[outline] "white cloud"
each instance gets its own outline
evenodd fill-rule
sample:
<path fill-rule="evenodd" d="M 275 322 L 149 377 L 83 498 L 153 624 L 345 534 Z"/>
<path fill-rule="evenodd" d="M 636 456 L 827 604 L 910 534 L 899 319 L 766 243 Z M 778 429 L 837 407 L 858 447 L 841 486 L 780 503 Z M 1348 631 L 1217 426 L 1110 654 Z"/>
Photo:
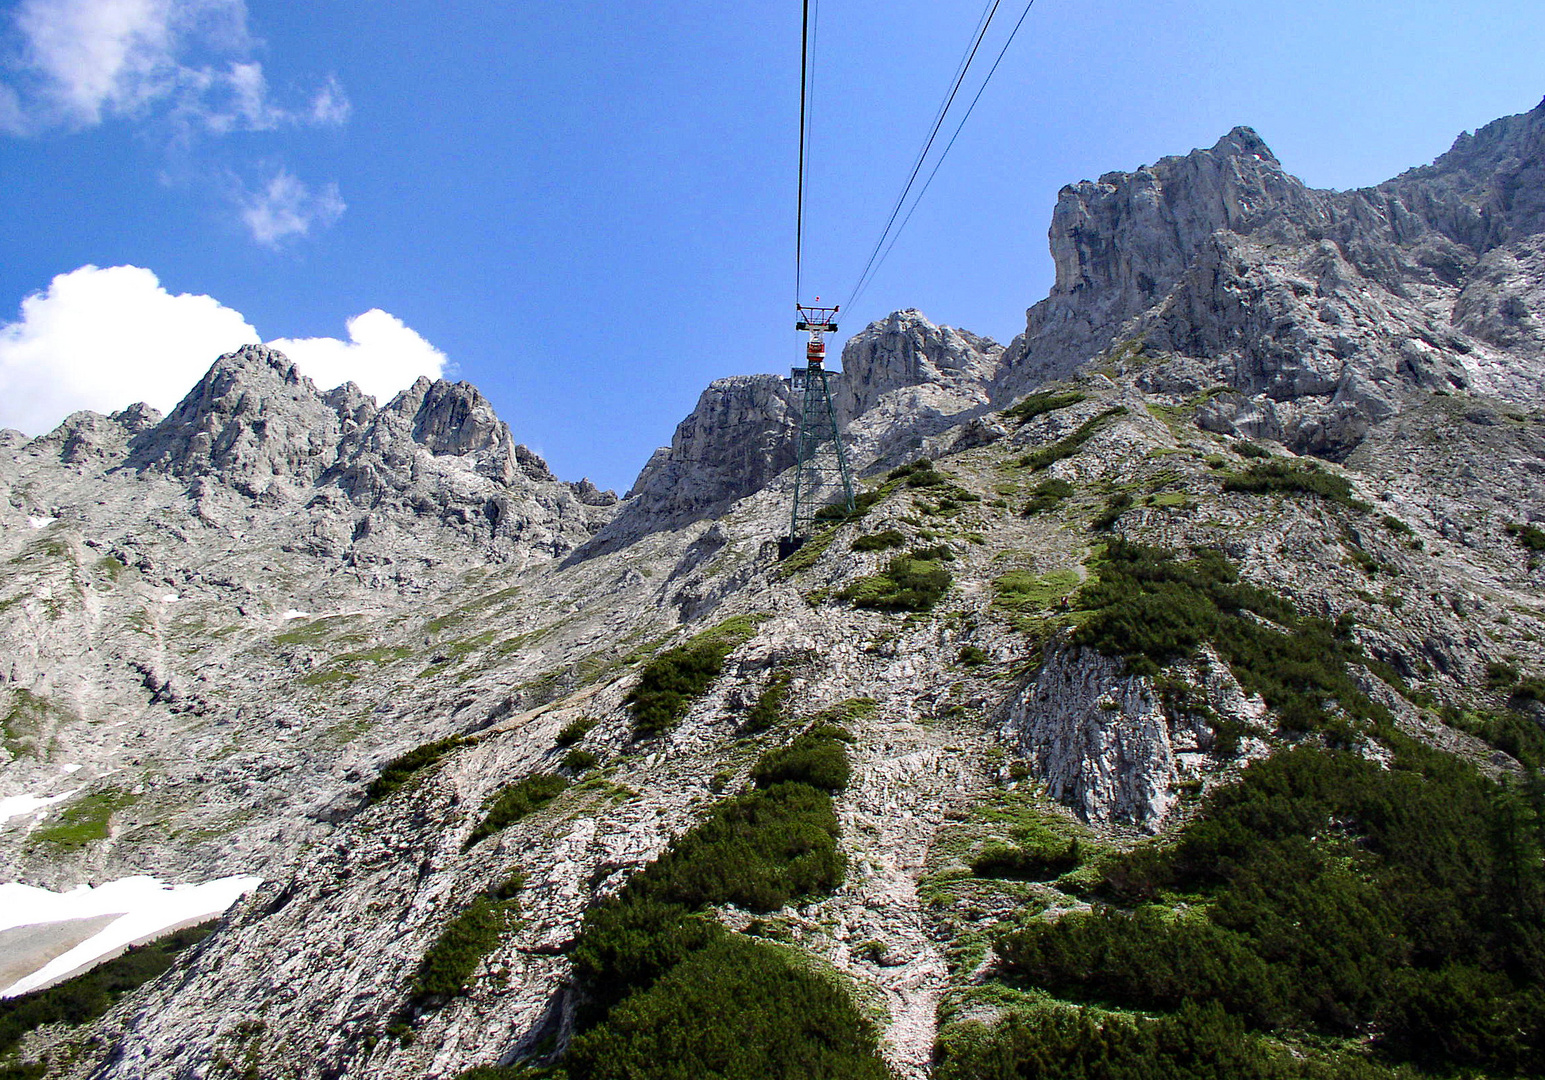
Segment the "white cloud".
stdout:
<path fill-rule="evenodd" d="M 329 184 L 316 192 L 282 167 L 260 192 L 244 192 L 240 199 L 242 220 L 256 241 L 265 246 L 277 248 L 289 239 L 307 236 L 314 226 L 325 227 L 335 222 L 346 209 L 336 184 Z"/>
<path fill-rule="evenodd" d="M 434 379 L 444 374 L 448 357 L 399 319 L 380 309 L 372 309 L 347 321 L 348 343 L 333 338 L 281 339 L 268 343 L 295 361 L 301 370 L 320 387 L 330 388 L 351 380 L 382 404 L 421 375 Z"/>
<path fill-rule="evenodd" d="M 18 320 L 0 326 L 0 427 L 13 427 L 34 435 L 50 430 L 69 414 L 83 408 L 109 414 L 142 399 L 166 413 L 187 393 L 219 355 L 262 339 L 242 314 L 205 295 L 169 293 L 150 270 L 132 266 L 102 268 L 87 266 L 54 278 L 46 290 L 23 299 Z M 438 379 L 447 368 L 447 357 L 399 319 L 377 308 L 347 320 L 348 342 L 332 338 L 282 339 L 269 343 L 287 354 L 323 390 L 351 380 L 383 403 L 422 375 Z"/>
<path fill-rule="evenodd" d="M 205 295 L 169 294 L 150 270 L 129 266 L 102 268 L 88 266 L 54 277 L 47 290 L 23 299 L 19 320 L 0 327 L 0 425 L 38 434 L 51 429 L 68 414 L 81 408 L 110 413 L 142 400 L 166 412 L 190 389 L 217 356 L 261 338 L 241 314 Z"/>
<path fill-rule="evenodd" d="M 161 106 L 184 137 L 200 129 L 221 135 L 237 130 L 270 130 L 286 124 L 336 125 L 348 118 L 348 101 L 336 79 L 331 77 L 304 107 L 289 110 L 272 101 L 261 64 L 249 58 L 253 48 L 244 0 L 22 0 L 12 19 L 24 45 L 18 69 L 20 87 L 0 87 L 0 128 L 17 134 L 60 126 L 90 127 L 110 116 L 139 116 Z"/>

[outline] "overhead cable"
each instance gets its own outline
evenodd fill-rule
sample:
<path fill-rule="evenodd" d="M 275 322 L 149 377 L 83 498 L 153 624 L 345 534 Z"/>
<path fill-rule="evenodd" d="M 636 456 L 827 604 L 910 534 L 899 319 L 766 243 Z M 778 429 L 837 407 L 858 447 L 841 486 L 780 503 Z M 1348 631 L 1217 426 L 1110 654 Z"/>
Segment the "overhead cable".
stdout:
<path fill-rule="evenodd" d="M 928 177 L 884 252 L 874 264 L 872 271 L 866 271 L 868 278 L 862 278 L 847 302 L 849 308 L 874 279 L 896 244 L 928 190 L 984 92 L 1034 5 L 1035 0 L 1028 0 L 1027 4 L 953 133 L 934 165 Z"/>
<path fill-rule="evenodd" d="M 992 0 L 991 6 L 983 19 L 938 113 L 910 174 L 876 243 L 845 307 L 849 307 L 868 277 L 887 239 L 941 129 L 948 112 L 965 80 L 971 65 L 990 27 L 1002 0 Z"/>

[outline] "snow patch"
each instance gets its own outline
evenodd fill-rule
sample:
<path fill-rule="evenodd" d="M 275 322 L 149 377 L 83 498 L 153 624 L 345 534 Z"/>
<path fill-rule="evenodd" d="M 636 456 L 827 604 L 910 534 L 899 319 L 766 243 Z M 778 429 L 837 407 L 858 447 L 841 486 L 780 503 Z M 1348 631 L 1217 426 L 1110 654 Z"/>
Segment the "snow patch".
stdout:
<path fill-rule="evenodd" d="M 63 894 L 19 883 L 0 884 L 0 929 L 122 913 L 120 917 L 96 935 L 0 991 L 0 998 L 20 995 L 102 959 L 131 944 L 148 940 L 171 928 L 218 915 L 263 881 L 255 876 L 233 876 L 203 883 L 168 886 L 148 876 L 135 876 L 97 886 L 81 885 Z"/>
<path fill-rule="evenodd" d="M 65 764 L 60 767 L 61 773 L 68 775 L 80 770 L 83 767 L 79 764 Z"/>
<path fill-rule="evenodd" d="M 283 621 L 291 621 L 297 619 L 309 619 L 313 617 L 311 613 L 292 608 L 285 611 L 281 617 Z"/>
<path fill-rule="evenodd" d="M 26 794 L 15 796 L 0 798 L 0 824 L 14 817 L 25 816 L 69 798 L 81 789 L 77 788 L 54 796 L 42 797 Z M 0 914 L 0 922 L 4 921 L 6 915 Z"/>
<path fill-rule="evenodd" d="M 159 600 L 163 603 L 175 603 L 181 599 L 179 595 L 175 594 L 164 594 Z"/>
<path fill-rule="evenodd" d="M 29 516 L 27 520 L 33 529 L 43 529 L 57 520 L 57 518 L 50 516 Z"/>

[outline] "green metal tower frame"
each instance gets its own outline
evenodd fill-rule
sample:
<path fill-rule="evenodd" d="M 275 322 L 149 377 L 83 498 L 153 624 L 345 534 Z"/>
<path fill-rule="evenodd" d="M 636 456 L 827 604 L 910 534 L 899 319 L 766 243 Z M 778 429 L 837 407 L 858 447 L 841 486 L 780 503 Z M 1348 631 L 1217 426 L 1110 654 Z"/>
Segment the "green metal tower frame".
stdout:
<path fill-rule="evenodd" d="M 798 425 L 795 433 L 796 467 L 789 541 L 794 545 L 811 534 L 818 520 L 818 514 L 830 506 L 840 506 L 844 518 L 855 511 L 853 484 L 835 414 L 828 381 L 831 374 L 824 367 L 825 351 L 824 334 L 838 330 L 833 319 L 838 309 L 801 307 L 796 329 L 810 333 L 806 366 L 791 371 L 790 412 L 798 411 Z M 830 497 L 840 491 L 839 499 Z"/>

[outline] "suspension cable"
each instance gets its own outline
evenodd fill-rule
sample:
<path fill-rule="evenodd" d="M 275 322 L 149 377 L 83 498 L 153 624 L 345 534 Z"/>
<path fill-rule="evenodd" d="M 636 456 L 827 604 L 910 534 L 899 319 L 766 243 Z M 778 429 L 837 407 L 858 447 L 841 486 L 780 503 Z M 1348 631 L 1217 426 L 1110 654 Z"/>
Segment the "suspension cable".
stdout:
<path fill-rule="evenodd" d="M 806 169 L 806 150 L 810 63 L 810 32 L 811 0 L 804 0 L 802 24 L 799 141 L 797 192 L 796 239 L 796 304 L 802 300 L 802 253 L 804 196 Z"/>
<path fill-rule="evenodd" d="M 1033 7 L 1036 0 L 1028 0 L 1027 4 L 949 140 L 934 165 L 929 175 L 895 233 L 866 280 L 862 279 L 847 303 L 849 307 L 858 299 L 880 270 L 924 197 L 979 101 Z"/>
<path fill-rule="evenodd" d="M 976 35 L 939 112 L 907 181 L 873 250 L 845 306 L 850 307 L 874 265 L 938 135 L 948 112 L 989 29 L 1002 0 L 994 0 Z"/>

